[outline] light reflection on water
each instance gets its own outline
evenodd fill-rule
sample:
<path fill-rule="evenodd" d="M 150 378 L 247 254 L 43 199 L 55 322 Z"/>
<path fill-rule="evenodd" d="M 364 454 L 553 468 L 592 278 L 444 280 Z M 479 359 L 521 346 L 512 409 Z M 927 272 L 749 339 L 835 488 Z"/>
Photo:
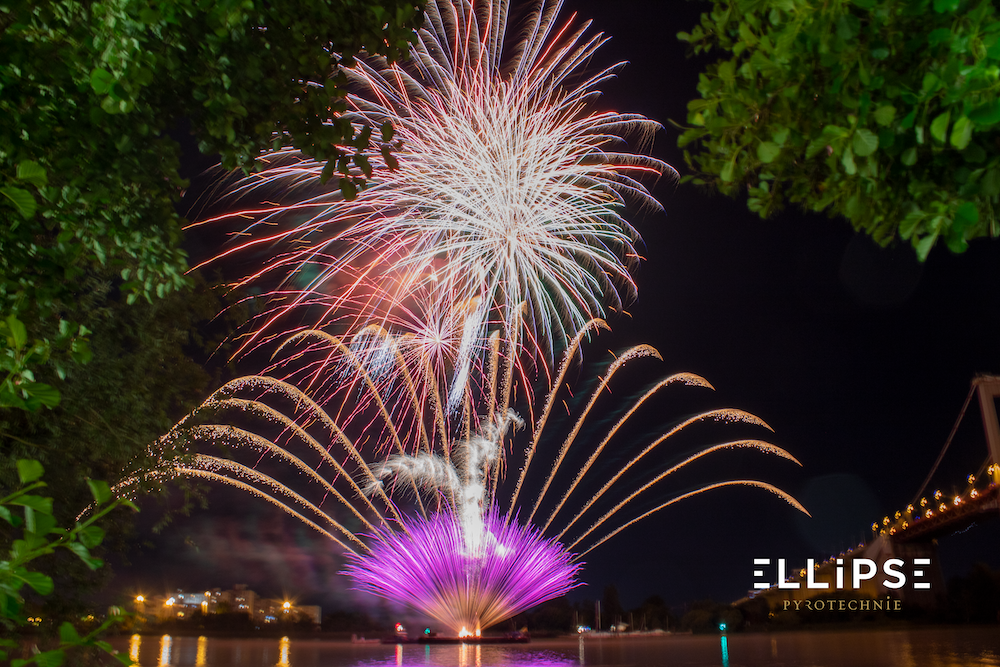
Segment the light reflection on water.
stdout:
<path fill-rule="evenodd" d="M 116 639 L 111 643 L 129 655 L 138 667 L 569 667 L 573 666 L 614 667 L 641 665 L 652 667 L 842 667 L 1000 667 L 1000 627 L 979 628 L 925 628 L 913 630 L 885 630 L 765 633 L 716 636 L 671 636 L 654 638 L 537 640 L 527 645 L 375 645 L 307 639 L 242 639 L 135 635 Z"/>

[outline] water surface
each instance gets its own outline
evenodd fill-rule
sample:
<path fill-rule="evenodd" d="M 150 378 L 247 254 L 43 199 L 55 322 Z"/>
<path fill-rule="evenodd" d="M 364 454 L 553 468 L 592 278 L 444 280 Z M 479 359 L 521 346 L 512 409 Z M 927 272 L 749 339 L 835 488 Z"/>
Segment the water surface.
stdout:
<path fill-rule="evenodd" d="M 137 636 L 115 640 L 115 647 L 128 653 L 142 667 L 370 667 L 388 666 L 411 667 L 566 667 L 585 664 L 597 667 L 693 667 L 710 666 L 733 667 L 1000 667 L 1000 627 L 902 629 L 898 630 L 839 631 L 739 634 L 721 637 L 680 635 L 666 637 L 538 640 L 526 645 L 441 645 L 437 646 L 360 644 L 308 639 L 235 639 L 199 637 Z"/>

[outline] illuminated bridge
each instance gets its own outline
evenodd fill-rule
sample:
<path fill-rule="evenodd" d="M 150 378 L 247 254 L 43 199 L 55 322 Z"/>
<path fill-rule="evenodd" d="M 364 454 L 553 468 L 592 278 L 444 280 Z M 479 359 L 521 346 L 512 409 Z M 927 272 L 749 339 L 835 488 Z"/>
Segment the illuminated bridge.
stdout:
<path fill-rule="evenodd" d="M 944 591 L 944 583 L 936 553 L 936 539 L 953 533 L 982 519 L 1000 516 L 1000 422 L 997 415 L 996 398 L 1000 396 L 1000 376 L 981 376 L 974 379 L 962 410 L 938 458 L 913 501 L 904 508 L 871 524 L 872 540 L 820 562 L 794 563 L 796 570 L 782 582 L 765 589 L 750 593 L 751 597 L 763 596 L 773 609 L 780 609 L 784 600 L 802 600 L 832 593 L 838 588 L 850 593 L 878 599 L 888 596 L 923 606 L 932 606 Z M 964 492 L 948 496 L 939 491 L 923 495 L 953 439 L 973 396 L 977 395 L 989 455 L 978 472 L 968 475 Z M 892 590 L 883 585 L 885 563 L 891 559 L 901 559 L 907 563 L 930 563 L 921 574 L 923 582 L 930 583 L 929 587 L 916 589 L 911 585 Z M 851 574 L 854 570 L 854 560 L 867 559 L 874 562 L 879 575 L 860 582 L 859 589 L 852 589 Z"/>

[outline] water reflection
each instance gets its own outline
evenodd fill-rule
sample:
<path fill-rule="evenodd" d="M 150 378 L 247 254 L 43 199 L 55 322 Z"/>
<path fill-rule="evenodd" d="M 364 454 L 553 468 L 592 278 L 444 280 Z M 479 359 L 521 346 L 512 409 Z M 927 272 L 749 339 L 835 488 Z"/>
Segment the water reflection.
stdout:
<path fill-rule="evenodd" d="M 478 644 L 474 645 L 460 644 L 458 667 L 470 667 L 474 664 L 477 667 L 482 667 L 482 646 Z"/>
<path fill-rule="evenodd" d="M 161 637 L 160 648 L 159 667 L 169 667 L 171 660 L 172 637 L 166 634 Z"/>
<path fill-rule="evenodd" d="M 208 667 L 207 658 L 207 650 L 208 638 L 204 636 L 200 636 L 198 639 L 196 653 L 196 658 L 195 667 Z"/>
<path fill-rule="evenodd" d="M 139 663 L 139 654 L 141 643 L 141 635 L 135 634 L 131 636 L 129 643 L 129 656 L 133 663 L 134 667 L 142 667 Z"/>
<path fill-rule="evenodd" d="M 566 667 L 585 663 L 575 655 L 577 642 L 566 646 L 569 650 L 536 649 L 529 645 L 506 646 L 469 644 L 422 646 L 396 644 L 389 659 L 375 655 L 348 663 L 318 662 L 315 667 L 328 667 L 333 664 L 354 667 L 376 667 L 384 665 L 394 665 L 401 667 Z M 313 667 L 312 663 L 300 665 L 296 663 L 292 667 Z M 375 647 L 365 648 L 372 653 L 378 653 Z M 582 650 L 582 641 L 578 645 Z"/>
<path fill-rule="evenodd" d="M 770 667 L 776 664 L 791 667 L 1000 667 L 997 627 L 984 628 L 925 628 L 918 630 L 878 630 L 709 635 L 677 635 L 654 638 L 571 638 L 535 641 L 527 645 L 359 645 L 341 641 L 280 638 L 227 638 L 154 636 L 145 638 L 135 635 L 113 639 L 112 643 L 139 667 L 413 667 L 621 667 L 632 664 L 647 667 L 736 667 Z"/>
<path fill-rule="evenodd" d="M 290 642 L 289 637 L 285 636 L 279 640 L 279 661 L 275 667 L 291 667 L 289 660 L 289 654 Z"/>

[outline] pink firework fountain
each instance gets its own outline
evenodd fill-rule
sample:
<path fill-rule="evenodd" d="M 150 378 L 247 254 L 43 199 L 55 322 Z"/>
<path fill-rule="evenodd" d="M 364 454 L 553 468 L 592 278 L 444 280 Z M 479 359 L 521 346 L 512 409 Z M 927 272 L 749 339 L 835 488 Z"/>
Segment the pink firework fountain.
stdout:
<path fill-rule="evenodd" d="M 579 565 L 568 551 L 555 540 L 543 538 L 536 528 L 506 521 L 504 517 L 494 512 L 485 517 L 484 530 L 492 539 L 473 554 L 468 551 L 463 526 L 455 515 L 444 513 L 409 523 L 407 532 L 386 532 L 376 540 L 370 553 L 353 557 L 345 572 L 354 579 L 359 588 L 388 599 L 402 602 L 433 617 L 446 627 L 456 629 L 459 636 L 479 635 L 482 630 L 540 603 L 563 594 L 575 586 Z"/>

